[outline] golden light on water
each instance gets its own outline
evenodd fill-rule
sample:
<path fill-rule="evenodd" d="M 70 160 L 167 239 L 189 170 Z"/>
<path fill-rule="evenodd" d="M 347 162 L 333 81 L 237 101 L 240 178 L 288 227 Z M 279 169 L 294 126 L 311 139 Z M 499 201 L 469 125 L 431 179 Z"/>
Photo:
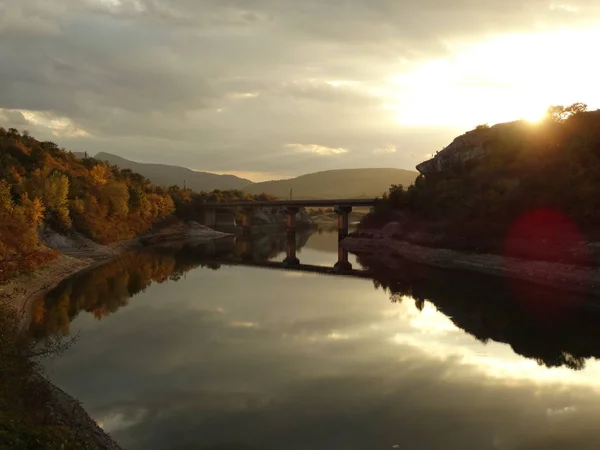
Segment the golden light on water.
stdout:
<path fill-rule="evenodd" d="M 389 91 L 386 108 L 392 111 L 398 122 L 404 125 L 450 125 L 471 127 L 483 123 L 491 124 L 521 119 L 537 121 L 543 117 L 548 106 L 555 104 L 587 103 L 592 107 L 600 105 L 600 92 L 596 88 L 597 80 L 600 75 L 600 60 L 592 56 L 589 51 L 591 43 L 600 41 L 600 27 L 586 29 L 497 36 L 475 45 L 456 44 L 448 46 L 453 53 L 452 57 L 431 61 L 415 68 L 411 71 L 388 79 Z"/>

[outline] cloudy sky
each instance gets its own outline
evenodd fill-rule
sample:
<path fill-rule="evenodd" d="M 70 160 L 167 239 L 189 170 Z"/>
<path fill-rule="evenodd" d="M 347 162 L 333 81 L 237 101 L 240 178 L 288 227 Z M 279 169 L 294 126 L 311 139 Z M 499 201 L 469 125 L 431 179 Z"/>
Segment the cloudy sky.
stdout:
<path fill-rule="evenodd" d="M 178 164 L 201 170 L 244 174 L 254 180 L 292 176 L 317 170 L 360 167 L 390 167 L 409 168 L 449 143 L 453 137 L 481 123 L 493 123 L 521 118 L 536 119 L 548 105 L 581 101 L 600 107 L 600 90 L 596 89 L 600 68 L 592 49 L 600 38 L 600 4 L 595 0 L 77 0 L 0 0 L 0 125 L 26 129 L 41 139 L 50 139 L 73 151 L 109 151 L 134 160 Z"/>

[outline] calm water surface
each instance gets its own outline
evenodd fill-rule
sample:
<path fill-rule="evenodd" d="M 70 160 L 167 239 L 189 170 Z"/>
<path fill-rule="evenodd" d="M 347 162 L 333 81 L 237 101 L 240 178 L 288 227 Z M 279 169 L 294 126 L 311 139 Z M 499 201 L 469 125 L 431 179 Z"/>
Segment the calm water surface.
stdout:
<path fill-rule="evenodd" d="M 34 305 L 32 333 L 40 339 L 51 333 L 80 334 L 79 341 L 68 352 L 46 363 L 50 379 L 84 404 L 87 410 L 126 450 L 193 449 L 212 450 L 324 449 L 600 449 L 600 366 L 596 360 L 600 322 L 596 312 L 581 308 L 577 299 L 567 299 L 570 307 L 564 308 L 557 293 L 534 293 L 526 305 L 504 281 L 470 278 L 413 268 L 384 274 L 377 261 L 361 262 L 375 272 L 374 280 L 223 264 L 219 260 L 241 261 L 248 251 L 258 260 L 284 261 L 285 236 L 244 247 L 228 243 L 207 249 L 162 249 L 130 255 L 68 281 Z M 298 237 L 298 258 L 305 264 L 332 266 L 337 260 L 337 235 L 331 232 Z M 354 256 L 349 256 L 354 268 L 362 268 Z"/>

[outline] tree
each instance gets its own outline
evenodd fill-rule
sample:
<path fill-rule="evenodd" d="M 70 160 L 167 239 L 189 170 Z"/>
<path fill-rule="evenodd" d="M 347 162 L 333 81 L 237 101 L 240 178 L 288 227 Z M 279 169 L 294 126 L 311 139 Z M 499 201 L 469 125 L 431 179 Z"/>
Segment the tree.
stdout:
<path fill-rule="evenodd" d="M 25 189 L 30 198 L 38 198 L 42 200 L 46 212 L 45 217 L 60 227 L 67 228 L 71 228 L 71 221 L 69 211 L 69 202 L 68 198 L 69 192 L 69 180 L 67 176 L 57 171 L 52 171 L 47 167 L 43 169 L 37 169 L 32 172 L 25 183 Z"/>
<path fill-rule="evenodd" d="M 587 105 L 583 103 L 575 103 L 571 105 L 566 107 L 560 105 L 550 106 L 547 111 L 546 116 L 549 120 L 556 122 L 561 123 L 568 119 L 570 117 L 587 111 Z"/>
<path fill-rule="evenodd" d="M 137 186 L 129 186 L 129 210 L 131 213 L 138 214 L 142 216 L 146 216 L 149 215 L 149 204 L 145 193 L 141 187 Z"/>
<path fill-rule="evenodd" d="M 12 198 L 11 189 L 10 185 L 4 180 L 0 180 L 0 217 L 5 217 L 13 213 L 14 206 Z"/>
<path fill-rule="evenodd" d="M 110 216 L 120 218 L 125 218 L 129 212 L 129 191 L 126 184 L 115 180 L 109 180 L 103 187 L 102 192 L 103 202 L 111 207 L 109 211 Z"/>
<path fill-rule="evenodd" d="M 98 164 L 93 166 L 90 170 L 90 177 L 93 183 L 98 186 L 103 186 L 106 184 L 108 177 L 110 173 L 109 169 L 106 165 L 102 164 Z"/>
<path fill-rule="evenodd" d="M 20 205 L 13 201 L 10 185 L 3 179 L 0 183 L 0 283 L 6 281 L 12 274 L 21 272 L 24 268 L 34 268 L 40 263 L 44 261 L 45 256 L 50 254 L 50 252 L 39 251 L 39 245 L 38 228 L 42 221 L 44 210 L 41 200 L 37 198 L 30 200 L 26 192 L 20 195 Z M 41 257 L 37 258 L 40 253 Z"/>
<path fill-rule="evenodd" d="M 36 227 L 41 225 L 43 221 L 44 217 L 45 207 L 41 199 L 37 198 L 37 197 L 31 200 L 27 193 L 22 193 L 20 197 L 20 202 L 21 206 L 25 209 L 27 217 L 28 223 Z"/>

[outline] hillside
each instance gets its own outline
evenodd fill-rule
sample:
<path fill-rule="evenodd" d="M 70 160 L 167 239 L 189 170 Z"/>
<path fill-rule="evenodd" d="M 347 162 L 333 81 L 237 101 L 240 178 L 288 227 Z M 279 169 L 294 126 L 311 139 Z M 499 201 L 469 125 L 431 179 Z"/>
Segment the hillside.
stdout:
<path fill-rule="evenodd" d="M 582 263 L 589 262 L 594 251 L 584 243 L 600 239 L 600 110 L 588 112 L 582 103 L 566 107 L 551 107 L 545 119 L 539 123 L 520 121 L 501 124 L 490 127 L 483 125 L 459 137 L 432 159 L 419 165 L 420 177 L 407 190 L 394 186 L 361 225 L 365 229 L 379 227 L 392 220 L 402 224 L 397 233 L 412 242 L 436 246 L 461 247 L 502 253 L 514 256 Z"/>
<path fill-rule="evenodd" d="M 245 186 L 242 190 L 253 194 L 266 193 L 281 198 L 289 198 L 289 188 L 293 188 L 293 199 L 302 199 L 323 198 L 327 199 L 350 198 L 370 198 L 379 197 L 394 184 L 400 184 L 407 186 L 413 183 L 418 174 L 416 171 L 385 168 L 387 169 L 357 169 L 335 170 L 326 171 L 303 175 L 293 179 L 263 182 Z"/>
<path fill-rule="evenodd" d="M 129 169 L 146 177 L 153 183 L 160 186 L 171 186 L 176 185 L 180 187 L 184 187 L 184 179 L 187 187 L 197 192 L 210 191 L 217 189 L 221 190 L 240 189 L 252 183 L 250 180 L 244 179 L 231 175 L 220 175 L 211 173 L 194 171 L 185 167 L 148 163 L 143 163 L 132 161 L 110 153 L 101 152 L 95 155 L 95 159 L 105 161 L 124 169 Z"/>
<path fill-rule="evenodd" d="M 6 130 L 0 126 L 0 284 L 19 274 L 33 271 L 43 263 L 57 257 L 58 253 L 44 246 L 40 238 L 40 231 L 50 228 L 65 234 L 84 236 L 98 243 L 105 244 L 133 238 L 166 221 L 191 220 L 198 221 L 202 219 L 202 205 L 205 201 L 270 200 L 266 195 L 253 196 L 238 190 L 223 190 L 199 193 L 173 186 L 167 188 L 150 183 L 145 177 L 128 169 L 109 164 L 94 158 L 80 158 L 50 142 L 42 142 L 13 128 Z"/>

